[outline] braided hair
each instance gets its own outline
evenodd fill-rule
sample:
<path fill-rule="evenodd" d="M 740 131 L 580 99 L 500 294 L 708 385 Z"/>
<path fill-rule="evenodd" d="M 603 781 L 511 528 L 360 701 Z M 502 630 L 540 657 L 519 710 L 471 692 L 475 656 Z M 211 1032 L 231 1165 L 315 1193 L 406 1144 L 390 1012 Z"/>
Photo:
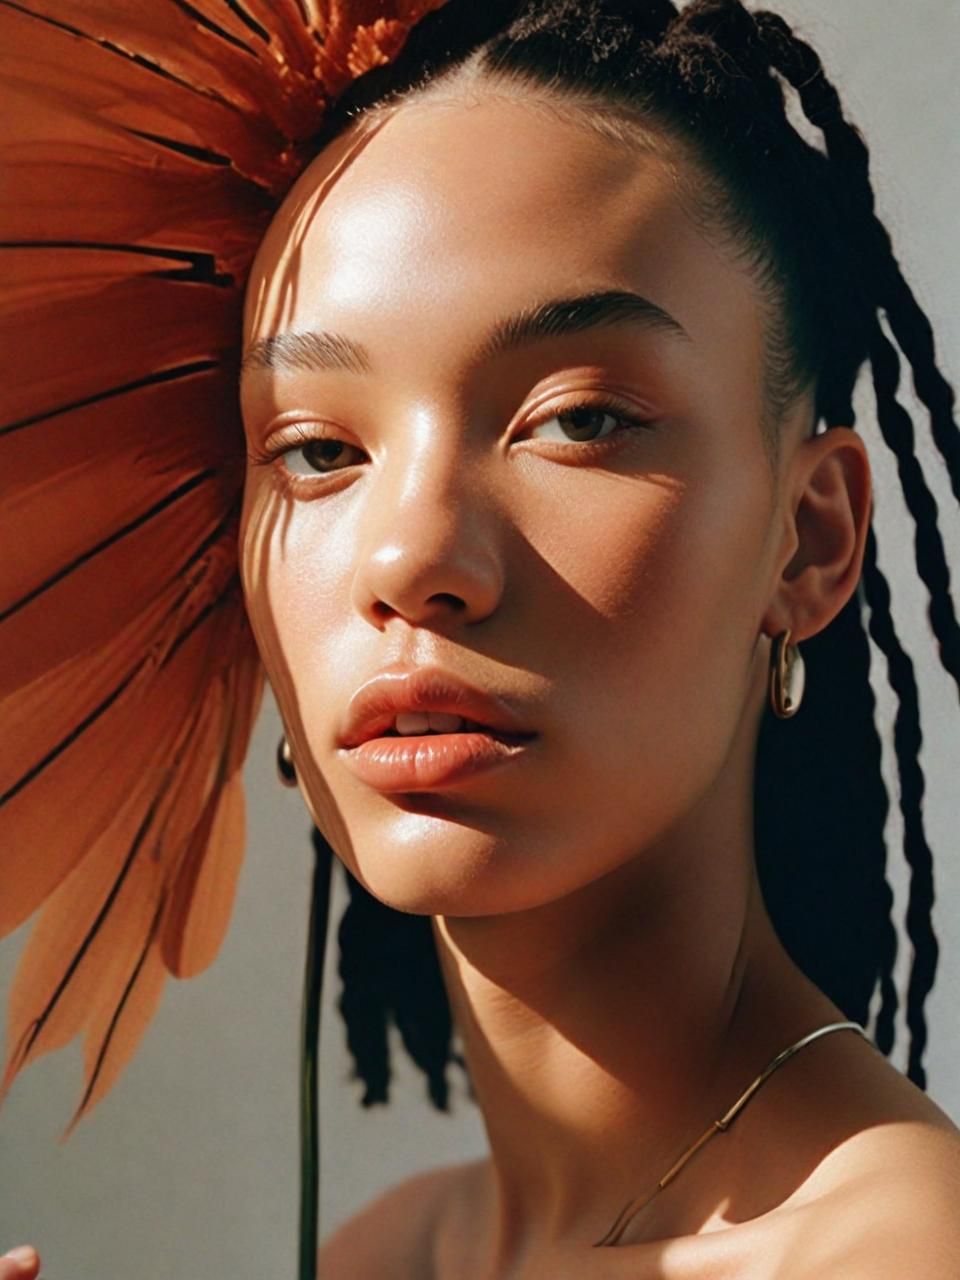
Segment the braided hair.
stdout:
<path fill-rule="evenodd" d="M 937 367 L 932 327 L 903 276 L 887 231 L 875 214 L 867 145 L 849 120 L 816 52 L 775 12 L 749 10 L 737 0 L 693 0 L 680 11 L 670 0 L 450 0 L 413 28 L 399 57 L 359 78 L 328 114 L 316 150 L 359 117 L 462 84 L 503 84 L 539 94 L 560 110 L 589 111 L 591 121 L 625 139 L 638 128 L 649 129 L 695 159 L 692 213 L 720 232 L 756 277 L 766 310 L 765 439 L 776 457 L 776 428 L 786 407 L 803 388 L 815 388 L 816 427 L 856 423 L 852 397 L 863 365 L 869 362 L 881 437 L 892 452 L 914 529 L 915 564 L 929 596 L 928 614 L 943 666 L 960 688 L 960 638 L 936 507 L 915 453 L 913 422 L 898 398 L 901 352 L 910 363 L 915 391 L 930 417 L 932 436 L 960 502 L 960 446 L 951 387 Z M 873 994 L 880 988 L 874 1043 L 888 1056 L 893 1047 L 898 997 L 892 974 L 898 948 L 883 836 L 889 807 L 870 680 L 870 636 L 882 654 L 897 706 L 893 734 L 910 883 L 906 925 L 913 952 L 907 989 L 908 1079 L 925 1089 L 926 999 L 936 976 L 938 945 L 932 922 L 933 858 L 924 829 L 919 698 L 913 663 L 898 639 L 871 521 L 859 588 L 829 626 L 803 646 L 808 675 L 803 714 L 786 723 L 766 710 L 758 735 L 754 795 L 756 865 L 764 900 L 778 935 L 794 962 L 851 1018 L 866 1026 Z M 387 1100 L 390 1075 L 388 1029 L 392 1022 L 427 1079 L 430 1099 L 446 1110 L 452 1047 L 453 1028 L 429 919 L 392 911 L 347 874 L 351 901 L 339 929 L 342 1011 L 365 1105 Z M 790 88 L 818 137 L 809 142 L 787 117 Z M 784 800 L 784 778 L 796 797 L 818 797 L 807 807 Z"/>

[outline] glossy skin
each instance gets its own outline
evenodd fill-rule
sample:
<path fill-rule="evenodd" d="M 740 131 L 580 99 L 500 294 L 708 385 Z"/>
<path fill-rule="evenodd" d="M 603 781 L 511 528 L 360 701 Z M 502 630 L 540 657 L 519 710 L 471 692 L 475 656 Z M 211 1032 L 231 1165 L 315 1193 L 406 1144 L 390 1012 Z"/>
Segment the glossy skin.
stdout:
<path fill-rule="evenodd" d="M 760 325 L 752 282 L 704 242 L 683 218 L 662 174 L 568 125 L 545 147 L 546 121 L 514 103 L 460 112 L 436 106 L 388 122 L 312 208 L 322 161 L 302 180 L 266 239 L 251 280 L 247 343 L 275 330 L 340 329 L 370 348 L 375 374 L 250 371 L 242 387 L 246 428 L 255 455 L 277 436 L 279 419 L 312 430 L 319 419 L 351 448 L 335 479 L 306 480 L 297 499 L 276 492 L 280 466 L 250 465 L 244 515 L 245 582 L 252 621 L 281 703 L 308 802 L 325 811 L 328 792 L 345 825 L 338 850 L 381 898 L 403 909 L 470 916 L 542 907 L 629 863 L 683 821 L 718 777 L 744 719 L 757 719 L 764 691 L 770 635 L 789 625 L 800 642 L 827 623 L 855 586 L 861 556 L 854 512 L 827 531 L 843 561 L 779 582 L 797 549 L 791 510 L 814 468 L 834 508 L 846 503 L 847 474 L 863 527 L 870 486 L 863 445 L 849 430 L 803 444 L 779 495 L 773 488 L 758 433 Z M 436 661 L 507 697 L 540 739 L 528 763 L 436 805 L 439 816 L 408 813 L 352 784 L 334 758 L 336 725 L 351 692 L 388 661 Z M 551 341 L 484 363 L 475 353 L 493 321 L 535 300 L 618 286 L 638 290 L 677 316 L 690 341 L 621 326 Z M 572 397 L 615 394 L 655 427 L 620 432 L 618 449 L 590 450 L 565 439 L 558 424 L 529 424 Z M 791 430 L 798 439 L 810 412 L 801 404 Z M 640 875 L 657 870 L 653 855 L 641 859 Z M 478 822 L 451 824 L 447 811 Z"/>
<path fill-rule="evenodd" d="M 775 936 L 757 891 L 752 844 L 752 765 L 773 637 L 789 627 L 800 645 L 838 614 L 859 581 L 872 492 L 863 441 L 845 426 L 814 437 L 810 395 L 800 398 L 782 428 L 782 460 L 773 475 L 759 429 L 763 306 L 748 272 L 692 225 L 657 154 L 635 153 L 536 109 L 528 98 L 493 96 L 408 105 L 370 132 L 336 139 L 303 175 L 269 231 L 250 276 L 244 342 L 321 329 L 339 331 L 368 348 L 368 372 L 249 368 L 241 390 L 250 457 L 241 535 L 244 584 L 252 624 L 287 728 L 306 805 L 345 863 L 386 903 L 431 916 L 490 1141 L 492 1159 L 403 1188 L 335 1237 L 326 1250 L 323 1275 L 563 1276 L 738 1274 L 776 1275 L 811 1207 L 845 1193 L 895 1158 L 942 1177 L 959 1149 L 950 1120 L 861 1039 L 848 1031 L 823 1037 L 770 1079 L 729 1133 L 712 1142 L 630 1228 L 619 1250 L 590 1251 L 625 1202 L 645 1192 L 785 1045 L 843 1014 L 792 965 Z M 383 796 L 357 782 L 338 759 L 337 730 L 350 695 L 387 663 L 437 663 L 506 698 L 538 736 L 523 761 L 443 792 Z M 671 314 L 688 336 L 620 324 L 545 339 L 493 356 L 481 347 L 493 324 L 522 307 L 591 290 L 634 290 Z M 651 426 L 630 429 L 606 417 L 582 419 L 617 445 L 587 448 L 558 410 L 613 398 Z M 283 467 L 324 466 L 320 452 L 297 448 L 294 427 L 344 442 L 326 455 L 335 474 L 284 481 Z M 864 1136 L 882 1122 L 901 1145 L 882 1148 Z M 916 1222 L 904 1180 L 893 1194 Z M 830 1238 L 816 1212 L 807 1240 Z"/>

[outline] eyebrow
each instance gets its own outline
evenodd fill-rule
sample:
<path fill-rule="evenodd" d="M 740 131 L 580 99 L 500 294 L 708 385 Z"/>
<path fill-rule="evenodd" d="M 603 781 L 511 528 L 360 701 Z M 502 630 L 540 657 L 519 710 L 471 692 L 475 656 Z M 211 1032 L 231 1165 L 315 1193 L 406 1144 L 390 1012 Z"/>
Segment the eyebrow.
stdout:
<path fill-rule="evenodd" d="M 600 328 L 628 324 L 647 331 L 656 331 L 690 342 L 689 334 L 673 316 L 652 301 L 632 291 L 608 290 L 555 299 L 527 307 L 497 322 L 482 343 L 479 355 L 486 360 L 544 339 Z M 254 341 L 244 354 L 240 370 L 288 370 L 372 372 L 373 364 L 368 351 L 363 345 L 338 332 L 310 331 L 283 333 Z"/>

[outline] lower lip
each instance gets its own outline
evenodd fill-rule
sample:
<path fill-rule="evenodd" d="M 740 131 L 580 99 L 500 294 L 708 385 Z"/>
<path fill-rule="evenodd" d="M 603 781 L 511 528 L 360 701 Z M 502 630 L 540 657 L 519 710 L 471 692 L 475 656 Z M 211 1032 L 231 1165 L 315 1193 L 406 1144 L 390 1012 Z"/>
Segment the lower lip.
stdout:
<path fill-rule="evenodd" d="M 420 735 L 372 739 L 354 748 L 341 751 L 341 758 L 348 769 L 364 783 L 381 792 L 419 791 L 452 785 L 522 757 L 531 739 L 505 741 L 479 731 L 453 734 Z"/>

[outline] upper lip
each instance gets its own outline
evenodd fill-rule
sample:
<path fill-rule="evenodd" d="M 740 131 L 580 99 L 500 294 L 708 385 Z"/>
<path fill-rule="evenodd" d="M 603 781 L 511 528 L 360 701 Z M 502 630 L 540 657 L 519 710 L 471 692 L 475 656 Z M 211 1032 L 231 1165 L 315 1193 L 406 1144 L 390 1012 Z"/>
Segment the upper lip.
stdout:
<path fill-rule="evenodd" d="M 475 721 L 500 733 L 510 735 L 533 736 L 532 732 L 520 723 L 515 712 L 503 698 L 482 691 L 439 666 L 423 667 L 398 667 L 383 671 L 360 687 L 352 697 L 342 724 L 339 742 L 342 747 L 354 747 L 392 728 L 399 712 L 448 712 Z"/>

